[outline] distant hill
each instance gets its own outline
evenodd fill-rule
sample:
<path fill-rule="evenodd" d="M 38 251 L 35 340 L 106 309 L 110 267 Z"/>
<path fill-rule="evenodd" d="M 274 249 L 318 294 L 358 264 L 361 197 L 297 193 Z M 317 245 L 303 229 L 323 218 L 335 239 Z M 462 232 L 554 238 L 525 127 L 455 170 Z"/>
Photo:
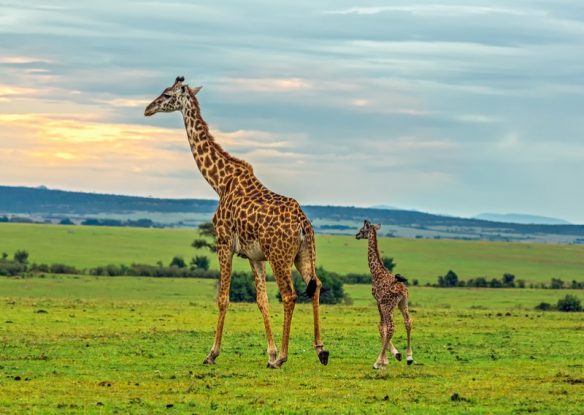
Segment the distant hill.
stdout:
<path fill-rule="evenodd" d="M 380 205 L 376 205 L 370 206 L 370 208 L 375 209 L 396 210 L 400 210 L 399 209 L 393 206 L 388 205 L 384 204 L 378 204 Z"/>
<path fill-rule="evenodd" d="M 509 223 L 528 224 L 537 224 L 560 225 L 570 225 L 570 222 L 562 219 L 535 215 L 531 215 L 511 213 L 506 214 L 488 213 L 483 213 L 475 216 L 475 219 L 485 220 L 489 221 Z"/>
<path fill-rule="evenodd" d="M 210 220 L 217 206 L 217 200 L 199 199 L 170 199 L 76 192 L 39 188 L 0 186 L 0 221 L 29 221 L 49 223 L 66 223 L 96 225 L 187 227 L 194 227 L 203 222 Z M 513 241 L 528 241 L 570 243 L 584 243 L 584 225 L 505 223 L 474 218 L 470 219 L 438 215 L 416 211 L 407 210 L 329 206 L 305 205 L 304 209 L 311 220 L 317 232 L 354 235 L 365 219 L 382 224 L 381 235 L 392 237 Z"/>

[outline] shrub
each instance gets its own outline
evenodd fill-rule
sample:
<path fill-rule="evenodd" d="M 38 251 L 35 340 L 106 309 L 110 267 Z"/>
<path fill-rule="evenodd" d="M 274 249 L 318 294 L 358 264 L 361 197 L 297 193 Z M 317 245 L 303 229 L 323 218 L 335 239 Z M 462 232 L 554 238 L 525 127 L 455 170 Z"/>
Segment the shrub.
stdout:
<path fill-rule="evenodd" d="M 192 258 L 191 263 L 191 269 L 199 269 L 208 270 L 209 268 L 210 262 L 207 256 L 197 256 Z"/>
<path fill-rule="evenodd" d="M 553 289 L 560 289 L 564 288 L 564 281 L 558 278 L 552 278 L 551 281 L 550 288 Z"/>
<path fill-rule="evenodd" d="M 56 274 L 78 274 L 82 273 L 79 270 L 72 266 L 60 263 L 54 263 L 56 264 L 51 264 L 49 267 L 49 272 Z"/>
<path fill-rule="evenodd" d="M 515 287 L 515 275 L 509 273 L 505 273 L 503 276 L 502 283 L 504 287 L 513 288 Z"/>
<path fill-rule="evenodd" d="M 370 284 L 372 280 L 371 274 L 364 274 L 350 273 L 346 275 L 341 277 L 345 284 Z"/>
<path fill-rule="evenodd" d="M 256 302 L 256 290 L 254 278 L 251 273 L 241 272 L 234 272 L 231 277 L 231 285 L 230 289 L 229 298 L 231 302 Z M 219 280 L 216 285 L 219 286 Z"/>
<path fill-rule="evenodd" d="M 199 231 L 202 236 L 206 236 L 210 237 L 215 238 L 215 232 L 213 224 L 209 222 L 205 223 L 203 223 L 198 226 Z"/>
<path fill-rule="evenodd" d="M 495 278 L 493 278 L 489 283 L 489 287 L 492 288 L 499 288 L 503 287 L 503 285 L 501 281 Z"/>
<path fill-rule="evenodd" d="M 488 283 L 485 277 L 478 277 L 474 279 L 469 279 L 467 282 L 467 287 L 471 287 L 484 288 L 488 286 Z"/>
<path fill-rule="evenodd" d="M 26 272 L 27 268 L 26 264 L 24 264 L 14 261 L 0 261 L 0 275 L 5 276 L 14 276 L 19 275 Z"/>
<path fill-rule="evenodd" d="M 458 286 L 458 278 L 457 274 L 453 271 L 449 270 L 447 274 L 444 276 L 439 276 L 438 279 L 438 286 L 443 287 L 454 287 Z"/>
<path fill-rule="evenodd" d="M 182 268 L 186 268 L 186 264 L 183 258 L 179 256 L 174 256 L 169 266 L 171 267 Z"/>
<path fill-rule="evenodd" d="M 553 309 L 553 307 L 550 303 L 544 302 L 542 302 L 536 306 L 535 309 L 539 311 L 548 311 Z"/>
<path fill-rule="evenodd" d="M 35 272 L 49 272 L 50 267 L 49 266 L 48 264 L 44 264 L 44 263 L 39 264 L 33 263 L 30 267 L 30 271 Z"/>
<path fill-rule="evenodd" d="M 386 269 L 387 268 L 391 273 L 397 264 L 394 261 L 392 257 L 384 257 L 386 256 L 382 257 L 382 261 Z"/>
<path fill-rule="evenodd" d="M 29 254 L 27 251 L 23 250 L 17 250 L 14 255 L 14 261 L 22 264 L 26 264 L 28 260 Z"/>
<path fill-rule="evenodd" d="M 316 269 L 318 278 L 321 280 L 322 285 L 320 295 L 320 304 L 336 304 L 344 302 L 346 303 L 351 301 L 349 297 L 345 293 L 343 287 L 343 278 L 333 272 L 329 272 L 320 266 Z M 298 272 L 293 272 L 292 275 L 294 287 L 298 296 L 297 303 L 308 303 L 313 300 L 305 294 L 306 285 Z M 280 292 L 276 296 L 280 301 L 282 300 Z"/>
<path fill-rule="evenodd" d="M 557 302 L 557 310 L 565 312 L 579 312 L 583 310 L 580 300 L 576 296 L 568 294 L 562 299 Z"/>

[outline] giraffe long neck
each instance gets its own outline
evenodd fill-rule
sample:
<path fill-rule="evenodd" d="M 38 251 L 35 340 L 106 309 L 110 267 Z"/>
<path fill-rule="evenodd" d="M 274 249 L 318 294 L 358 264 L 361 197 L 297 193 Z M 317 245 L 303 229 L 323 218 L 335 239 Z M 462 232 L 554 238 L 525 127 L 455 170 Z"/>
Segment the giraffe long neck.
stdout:
<path fill-rule="evenodd" d="M 388 272 L 384 266 L 382 261 L 378 250 L 377 235 L 375 228 L 371 227 L 368 234 L 368 260 L 370 271 L 372 275 L 373 281 L 375 283 L 377 279 L 383 275 L 387 274 Z"/>
<path fill-rule="evenodd" d="M 253 173 L 251 166 L 247 163 L 232 156 L 224 150 L 214 139 L 210 132 L 207 124 L 202 117 L 199 105 L 195 96 L 191 94 L 187 102 L 182 111 L 187 135 L 191 150 L 197 165 L 202 175 L 215 191 L 221 196 L 225 193 L 235 172 L 245 170 Z"/>

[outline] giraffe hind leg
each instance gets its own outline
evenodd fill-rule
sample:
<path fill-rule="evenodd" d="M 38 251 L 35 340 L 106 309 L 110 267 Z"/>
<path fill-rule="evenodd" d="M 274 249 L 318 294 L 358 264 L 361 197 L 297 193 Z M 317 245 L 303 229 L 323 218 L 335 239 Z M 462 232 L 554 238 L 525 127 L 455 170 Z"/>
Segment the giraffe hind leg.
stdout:
<path fill-rule="evenodd" d="M 320 293 L 322 284 L 315 274 L 311 257 L 307 249 L 302 249 L 295 259 L 295 266 L 298 271 L 307 285 L 306 293 L 312 298 L 314 327 L 314 346 L 318 357 L 321 364 L 326 365 L 328 364 L 329 356 L 329 352 L 324 349 L 324 345 L 321 338 L 320 327 Z"/>
<path fill-rule="evenodd" d="M 276 360 L 268 363 L 268 368 L 279 368 L 287 361 L 290 332 L 292 317 L 297 297 L 292 281 L 291 274 L 291 269 L 290 265 L 285 265 L 284 261 L 278 262 L 269 262 L 272 268 L 281 294 L 284 308 L 283 337 L 280 351 Z"/>
<path fill-rule="evenodd" d="M 413 354 L 411 346 L 411 334 L 412 324 L 408 308 L 408 296 L 403 296 L 398 305 L 403 316 L 406 330 L 407 338 L 407 343 L 406 356 L 407 364 L 410 365 L 413 363 Z"/>

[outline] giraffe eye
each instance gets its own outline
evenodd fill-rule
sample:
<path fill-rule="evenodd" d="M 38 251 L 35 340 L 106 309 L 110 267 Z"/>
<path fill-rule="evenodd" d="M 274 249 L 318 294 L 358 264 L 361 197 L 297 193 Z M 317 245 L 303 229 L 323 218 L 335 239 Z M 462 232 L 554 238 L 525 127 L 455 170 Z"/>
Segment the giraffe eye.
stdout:
<path fill-rule="evenodd" d="M 162 93 L 163 97 L 167 98 L 171 98 L 172 96 L 169 94 L 164 93 L 163 95 Z"/>

